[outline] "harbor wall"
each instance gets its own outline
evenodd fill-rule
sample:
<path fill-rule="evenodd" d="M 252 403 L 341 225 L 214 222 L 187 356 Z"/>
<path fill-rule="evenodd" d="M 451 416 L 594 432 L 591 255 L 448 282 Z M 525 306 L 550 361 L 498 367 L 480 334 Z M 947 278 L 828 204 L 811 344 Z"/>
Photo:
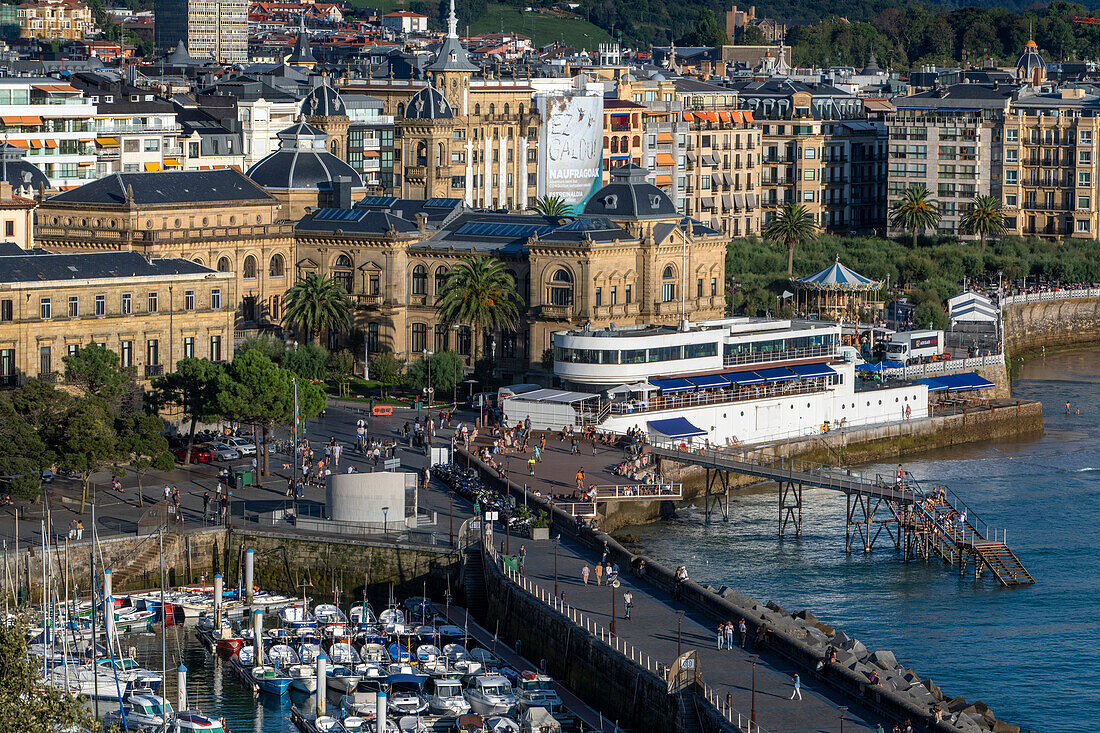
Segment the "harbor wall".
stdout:
<path fill-rule="evenodd" d="M 968 443 L 1042 434 L 1043 428 L 1042 404 L 1036 401 L 1014 400 L 999 400 L 995 405 L 921 419 L 810 436 L 754 449 L 752 454 L 765 457 L 800 458 L 807 461 L 837 465 L 852 465 L 883 460 L 889 460 L 924 451 Z M 614 502 L 601 506 L 601 527 L 607 531 L 651 521 L 675 513 L 675 503 L 667 500 L 648 502 Z M 683 483 L 685 501 L 701 500 L 705 492 L 706 472 L 704 468 L 661 458 L 657 465 L 664 480 Z M 728 477 L 731 492 L 758 483 L 759 479 L 735 474 Z"/>
<path fill-rule="evenodd" d="M 950 698 L 930 679 L 923 679 L 902 664 L 877 666 L 894 655 L 884 652 L 872 652 L 832 627 L 820 623 L 808 611 L 793 615 L 773 603 L 764 604 L 726 587 L 717 589 L 688 580 L 680 586 L 680 599 L 718 622 L 744 618 L 752 636 L 761 624 L 770 629 L 768 650 L 792 663 L 804 677 L 819 680 L 892 722 L 912 721 L 918 730 L 946 733 L 993 731 L 1000 733 L 1019 733 L 1021 728 L 995 718 L 981 702 L 968 703 L 960 697 Z M 588 668 L 602 657 L 604 674 L 613 678 L 625 673 L 635 687 L 625 692 L 605 690 L 598 679 L 591 694 L 602 705 L 627 703 L 653 708 L 648 713 L 657 716 L 665 705 L 662 721 L 675 723 L 670 727 L 645 726 L 641 729 L 681 730 L 673 709 L 674 701 L 662 684 L 663 701 L 652 687 L 634 701 L 635 691 L 652 682 L 621 654 L 597 641 L 574 651 L 591 657 L 587 659 L 560 653 L 554 649 L 580 642 L 576 636 L 590 636 L 552 609 L 511 585 L 485 561 L 490 624 L 499 619 L 505 639 L 520 639 L 525 648 L 555 659 L 555 664 L 577 664 L 583 669 L 576 680 L 569 679 L 569 666 L 552 668 L 554 676 L 561 676 L 571 688 L 588 696 Z M 610 560 L 625 568 L 636 568 L 642 559 L 648 566 L 644 581 L 671 594 L 676 587 L 675 572 L 647 555 L 633 553 L 606 532 L 578 528 L 570 515 L 539 497 L 527 497 L 552 515 L 552 534 L 565 533 L 597 553 L 606 546 Z M 522 496 L 522 486 L 501 479 L 477 458 L 473 459 L 486 481 Z M 830 643 L 843 650 L 838 663 L 827 662 L 826 657 Z M 945 709 L 944 721 L 935 722 L 930 709 L 935 703 Z M 882 680 L 878 685 L 869 682 L 868 672 L 874 667 Z M 624 663 L 632 669 L 619 670 Z"/>
<path fill-rule="evenodd" d="M 1100 343 L 1100 300 L 1092 297 L 1016 304 L 1005 306 L 1003 310 L 1003 331 L 1005 352 L 1011 357 L 1038 352 L 1044 348 L 1054 349 L 1095 344 Z"/>
<path fill-rule="evenodd" d="M 214 573 L 223 572 L 228 586 L 236 586 L 241 553 L 249 547 L 255 550 L 254 580 L 259 587 L 297 596 L 304 584 L 312 594 L 329 594 L 336 588 L 361 595 L 364 581 L 380 595 L 388 595 L 391 582 L 399 592 L 420 593 L 426 583 L 432 591 L 447 583 L 448 577 L 457 571 L 456 555 L 449 547 L 362 540 L 350 537 L 321 536 L 291 531 L 244 527 L 212 528 L 163 535 L 164 570 L 168 585 L 212 584 Z M 120 592 L 161 587 L 160 535 L 100 537 L 95 562 L 98 583 L 104 568 L 112 569 L 114 591 Z M 28 588 L 32 600 L 41 598 L 42 576 L 42 548 L 34 547 L 9 548 L 5 556 L 4 592 L 11 595 L 20 587 Z M 48 560 L 53 577 L 66 572 L 81 596 L 86 596 L 93 585 L 90 577 L 92 542 L 87 539 L 62 544 L 50 550 Z"/>

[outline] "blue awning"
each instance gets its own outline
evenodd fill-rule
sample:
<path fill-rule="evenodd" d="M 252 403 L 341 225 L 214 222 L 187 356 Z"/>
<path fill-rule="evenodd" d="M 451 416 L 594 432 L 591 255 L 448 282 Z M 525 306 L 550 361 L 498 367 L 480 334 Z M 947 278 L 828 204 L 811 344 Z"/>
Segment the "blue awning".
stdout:
<path fill-rule="evenodd" d="M 723 388 L 729 386 L 728 380 L 723 376 L 718 374 L 710 375 L 693 376 L 686 378 L 699 388 Z"/>
<path fill-rule="evenodd" d="M 975 373 L 949 374 L 918 380 L 928 386 L 930 391 L 938 391 L 947 390 L 952 392 L 993 388 L 995 384 Z"/>
<path fill-rule="evenodd" d="M 864 362 L 856 365 L 856 370 L 866 372 L 876 372 L 881 370 L 882 368 L 879 364 Z"/>
<path fill-rule="evenodd" d="M 699 429 L 691 423 L 685 418 L 679 417 L 658 420 L 648 421 L 648 427 L 652 431 L 671 438 L 681 438 L 703 436 L 707 434 L 706 431 Z"/>
<path fill-rule="evenodd" d="M 835 370 L 825 364 L 811 364 L 807 365 L 795 365 L 787 367 L 802 379 L 820 377 L 829 377 L 837 375 Z"/>
<path fill-rule="evenodd" d="M 783 367 L 775 367 L 773 368 L 758 369 L 754 370 L 758 375 L 768 382 L 777 382 L 793 380 L 797 378 L 795 374 L 787 368 Z"/>
<path fill-rule="evenodd" d="M 727 372 L 722 375 L 732 384 L 740 386 L 746 386 L 760 384 L 766 380 L 753 371 L 742 371 L 740 372 Z"/>
<path fill-rule="evenodd" d="M 685 379 L 679 378 L 673 378 L 671 379 L 649 379 L 650 384 L 665 393 L 673 393 L 695 390 L 695 385 Z"/>

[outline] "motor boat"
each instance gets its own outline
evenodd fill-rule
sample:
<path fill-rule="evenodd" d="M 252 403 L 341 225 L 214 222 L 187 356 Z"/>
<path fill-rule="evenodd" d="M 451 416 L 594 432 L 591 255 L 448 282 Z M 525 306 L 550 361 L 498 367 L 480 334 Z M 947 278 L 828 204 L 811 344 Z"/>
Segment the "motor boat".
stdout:
<path fill-rule="evenodd" d="M 226 733 L 223 719 L 216 719 L 200 711 L 189 710 L 177 712 L 171 720 L 174 727 L 174 733 L 190 733 L 194 732 L 205 733 Z"/>
<path fill-rule="evenodd" d="M 499 674 L 483 673 L 468 677 L 464 695 L 473 712 L 484 716 L 507 715 L 515 708 L 517 701 L 511 685 L 506 678 Z"/>
<path fill-rule="evenodd" d="M 327 687 L 337 693 L 344 694 L 349 690 L 354 688 L 362 677 L 356 673 L 352 667 L 341 664 L 336 664 L 327 670 Z"/>
<path fill-rule="evenodd" d="M 555 714 L 561 710 L 563 704 L 561 698 L 554 688 L 552 677 L 528 670 L 521 673 L 515 681 L 514 686 L 518 708 L 521 712 L 529 708 L 543 708 L 551 714 Z"/>
<path fill-rule="evenodd" d="M 383 628 L 386 634 L 390 636 L 405 634 L 406 618 L 404 612 L 396 608 L 388 608 L 381 612 L 378 617 L 378 622 Z"/>
<path fill-rule="evenodd" d="M 292 648 L 285 644 L 275 644 L 265 650 L 266 662 L 277 669 L 285 669 L 289 667 L 300 663 L 300 659 L 298 653 Z"/>
<path fill-rule="evenodd" d="M 281 608 L 278 613 L 281 625 L 285 628 L 293 630 L 302 629 L 315 629 L 318 625 L 316 620 L 305 605 L 295 603 Z"/>
<path fill-rule="evenodd" d="M 288 669 L 287 672 L 291 679 L 291 688 L 307 694 L 311 694 L 317 691 L 317 681 L 315 664 L 309 663 L 291 665 Z"/>
<path fill-rule="evenodd" d="M 322 651 L 318 643 L 305 642 L 307 643 L 302 643 L 299 649 L 299 656 L 302 664 L 313 664 Z"/>
<path fill-rule="evenodd" d="M 350 643 L 342 642 L 334 642 L 330 647 L 328 656 L 330 661 L 334 664 L 352 666 L 361 662 L 362 660 L 359 654 Z"/>
<path fill-rule="evenodd" d="M 480 663 L 485 670 L 498 670 L 502 665 L 501 659 L 488 650 L 483 648 L 475 648 L 467 652 L 466 659 Z"/>
<path fill-rule="evenodd" d="M 444 645 L 443 652 L 449 667 L 459 672 L 464 675 L 471 675 L 476 674 L 482 670 L 482 664 L 475 660 L 471 660 L 467 658 L 467 650 L 462 645 L 455 643 Z"/>
<path fill-rule="evenodd" d="M 562 729 L 560 722 L 545 708 L 535 706 L 525 709 L 518 718 L 522 733 L 561 733 Z"/>
<path fill-rule="evenodd" d="M 356 627 L 372 626 L 378 622 L 375 612 L 369 603 L 361 602 L 352 606 L 349 611 L 348 617 L 351 624 Z"/>
<path fill-rule="evenodd" d="M 384 646 L 379 643 L 366 643 L 361 648 L 359 652 L 360 660 L 364 663 L 375 663 L 381 665 L 388 663 L 389 658 Z"/>
<path fill-rule="evenodd" d="M 398 643 L 394 643 L 389 646 L 387 650 L 392 661 L 402 663 L 408 663 L 412 661 L 412 656 L 409 647 L 410 645 Z"/>
<path fill-rule="evenodd" d="M 152 622 L 157 614 L 153 611 L 140 609 L 132 607 L 118 609 L 114 611 L 115 617 L 114 624 L 117 631 L 124 632 L 131 631 L 136 628 L 146 626 Z"/>
<path fill-rule="evenodd" d="M 319 604 L 314 609 L 313 615 L 318 625 L 323 628 L 337 625 L 342 626 L 346 626 L 348 622 L 346 615 L 336 605 L 330 604 Z"/>
<path fill-rule="evenodd" d="M 368 726 L 368 721 L 362 717 L 358 716 L 348 716 L 341 719 L 341 725 L 344 733 L 369 733 Z"/>
<path fill-rule="evenodd" d="M 404 716 L 399 719 L 398 723 L 398 727 L 401 733 L 431 733 L 434 729 L 429 722 L 417 716 Z"/>
<path fill-rule="evenodd" d="M 161 729 L 172 716 L 174 712 L 170 703 L 162 697 L 156 695 L 140 694 L 130 694 L 124 697 L 122 707 L 107 713 L 103 721 L 109 726 L 114 725 L 129 730 Z M 122 725 L 125 718 L 125 726 Z"/>
<path fill-rule="evenodd" d="M 428 708 L 428 702 L 424 692 L 424 677 L 413 674 L 402 673 L 389 675 L 385 681 L 388 688 L 387 708 L 396 715 L 416 715 L 424 713 Z"/>
<path fill-rule="evenodd" d="M 502 716 L 496 716 L 486 719 L 486 728 L 492 733 L 523 733 L 520 725 L 510 718 Z"/>
<path fill-rule="evenodd" d="M 295 603 L 296 599 L 285 595 L 273 593 L 268 591 L 254 591 L 251 605 L 254 607 L 269 608 L 280 608 L 289 604 Z"/>
<path fill-rule="evenodd" d="M 117 674 L 119 681 L 126 684 L 129 692 L 142 692 L 155 693 L 163 681 L 163 677 L 159 674 L 145 669 L 132 658 L 120 658 L 118 659 L 102 659 L 97 662 L 97 667 L 103 672 L 112 676 Z"/>
<path fill-rule="evenodd" d="M 292 680 L 289 676 L 282 674 L 276 668 L 265 665 L 252 666 L 249 675 L 250 681 L 255 688 L 272 695 L 281 696 L 287 693 Z"/>
<path fill-rule="evenodd" d="M 456 722 L 455 729 L 456 733 L 487 733 L 488 730 L 483 717 L 475 714 L 460 715 Z"/>
<path fill-rule="evenodd" d="M 360 716 L 370 719 L 375 717 L 377 709 L 377 693 L 383 689 L 384 677 L 364 677 L 351 689 L 346 692 L 340 699 L 340 707 L 346 715 Z"/>
<path fill-rule="evenodd" d="M 441 652 L 439 648 L 433 645 L 427 644 L 421 644 L 416 651 L 416 659 L 419 664 L 433 662 L 441 656 Z"/>
<path fill-rule="evenodd" d="M 407 618 L 420 623 L 429 623 L 436 615 L 435 609 L 431 600 L 424 597 L 412 597 L 405 600 L 404 605 Z"/>
<path fill-rule="evenodd" d="M 463 695 L 462 687 L 460 681 L 456 679 L 428 678 L 425 687 L 425 692 L 428 697 L 428 704 L 429 710 L 432 714 L 451 717 L 461 716 L 469 712 L 470 706 Z"/>
<path fill-rule="evenodd" d="M 223 654 L 232 654 L 237 652 L 244 643 L 244 638 L 234 633 L 232 625 L 226 619 L 222 620 L 221 630 L 214 630 L 215 620 L 213 615 L 205 615 L 200 617 L 195 629 L 202 640 L 209 646 L 215 648 Z"/>

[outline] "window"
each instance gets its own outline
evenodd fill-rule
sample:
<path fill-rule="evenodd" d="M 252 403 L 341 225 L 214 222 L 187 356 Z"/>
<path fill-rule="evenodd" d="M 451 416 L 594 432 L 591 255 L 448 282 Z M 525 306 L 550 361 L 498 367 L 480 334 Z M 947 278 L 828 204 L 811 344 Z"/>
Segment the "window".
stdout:
<path fill-rule="evenodd" d="M 147 309 L 149 313 L 158 313 L 158 292 L 149 292 L 147 298 Z"/>
<path fill-rule="evenodd" d="M 368 324 L 367 341 L 367 348 L 369 353 L 376 353 L 379 349 L 379 323 L 373 322 Z"/>
<path fill-rule="evenodd" d="M 434 350 L 438 353 L 448 350 L 449 332 L 450 328 L 445 324 L 440 323 L 435 325 L 434 330 Z"/>
<path fill-rule="evenodd" d="M 106 295 L 100 294 L 95 296 L 94 301 L 94 312 L 96 316 L 101 316 L 105 315 L 106 305 L 105 307 Z"/>
<path fill-rule="evenodd" d="M 39 373 L 42 375 L 46 375 L 52 372 L 52 353 L 51 346 L 40 346 L 40 356 Z"/>
<path fill-rule="evenodd" d="M 1010 194 L 1005 194 L 1005 206 L 1013 207 L 1017 206 L 1017 194 L 1014 193 Z"/>
<path fill-rule="evenodd" d="M 1078 165 L 1091 165 L 1091 150 L 1082 150 L 1078 152 Z"/>
<path fill-rule="evenodd" d="M 1017 142 L 1019 139 L 1019 130 L 1015 129 L 1007 129 L 1006 132 L 1006 136 L 1005 138 L 1006 142 Z"/>
<path fill-rule="evenodd" d="M 1010 163 L 1014 163 L 1018 162 L 1018 150 L 1014 149 L 1005 149 L 1005 162 Z M 941 153 L 943 149 L 941 147 Z M 941 154 L 941 159 L 943 157 Z"/>
<path fill-rule="evenodd" d="M 602 287 L 595 287 L 595 301 L 594 303 L 595 307 L 600 307 L 602 304 Z"/>
<path fill-rule="evenodd" d="M 1091 185 L 1091 173 L 1086 171 L 1079 171 L 1078 174 L 1078 186 L 1082 187 L 1086 187 Z"/>
<path fill-rule="evenodd" d="M 446 267 L 440 266 L 435 273 L 435 293 L 437 296 L 442 292 L 445 287 L 448 275 L 448 271 Z"/>
<path fill-rule="evenodd" d="M 413 268 L 412 277 L 412 294 L 422 296 L 427 294 L 427 271 L 425 267 L 421 265 L 417 265 Z"/>
<path fill-rule="evenodd" d="M 160 143 L 159 139 L 145 139 L 144 142 L 144 152 L 152 152 L 159 151 L 160 147 Z"/>
<path fill-rule="evenodd" d="M 1089 220 L 1076 220 L 1076 231 L 1080 233 L 1086 233 L 1090 231 L 1090 224 Z"/>
<path fill-rule="evenodd" d="M 717 296 L 717 278 L 711 278 L 710 285 L 710 296 Z"/>
<path fill-rule="evenodd" d="M 667 265 L 664 269 L 662 275 L 662 285 L 661 296 L 662 302 L 670 302 L 674 300 L 676 296 L 675 292 L 676 288 L 675 281 L 675 271 L 671 265 Z"/>
<path fill-rule="evenodd" d="M 13 301 L 9 299 L 0 301 L 0 321 L 13 321 Z"/>
<path fill-rule="evenodd" d="M 5 237 L 13 237 L 15 233 L 14 221 L 4 221 L 5 227 Z"/>
<path fill-rule="evenodd" d="M 78 296 L 69 296 L 68 301 L 68 318 L 75 318 L 79 316 L 79 300 Z"/>
<path fill-rule="evenodd" d="M 183 358 L 195 358 L 195 337 L 185 337 L 183 340 Z"/>
<path fill-rule="evenodd" d="M 221 293 L 220 288 L 213 288 L 210 292 L 210 306 L 211 310 L 220 310 L 222 306 L 221 299 Z"/>
<path fill-rule="evenodd" d="M 410 353 L 419 353 L 424 351 L 427 347 L 427 328 L 426 324 L 420 323 L 413 323 L 411 328 Z"/>
<path fill-rule="evenodd" d="M 609 305 L 616 305 L 617 301 L 617 286 L 611 286 L 609 292 Z"/>
<path fill-rule="evenodd" d="M 1079 144 L 1086 145 L 1091 145 L 1092 141 L 1092 130 L 1079 130 Z"/>
<path fill-rule="evenodd" d="M 75 357 L 80 349 L 80 343 L 71 343 L 67 345 L 67 355 L 70 357 Z"/>
<path fill-rule="evenodd" d="M 272 295 L 270 302 L 270 316 L 272 320 L 276 322 L 280 320 L 280 295 Z"/>
<path fill-rule="evenodd" d="M 283 256 L 280 254 L 276 254 L 272 256 L 269 265 L 269 276 L 273 278 L 285 277 L 285 262 Z"/>
<path fill-rule="evenodd" d="M 628 283 L 624 288 L 624 302 L 628 305 L 632 303 L 632 286 Z"/>
<path fill-rule="evenodd" d="M 123 315 L 128 315 L 132 313 L 132 294 L 128 293 L 123 293 L 121 300 L 121 311 Z"/>
<path fill-rule="evenodd" d="M 43 320 L 49 320 L 52 316 L 52 310 L 51 299 L 48 297 L 40 298 L 40 318 Z"/>
<path fill-rule="evenodd" d="M 257 276 L 257 272 L 256 257 L 250 255 L 245 258 L 243 268 L 243 277 L 246 279 L 255 279 Z"/>
<path fill-rule="evenodd" d="M 697 297 L 699 298 L 703 297 L 703 278 L 698 278 L 697 281 Z"/>
<path fill-rule="evenodd" d="M 1077 208 L 1086 210 L 1090 208 L 1090 196 L 1077 196 Z"/>
<path fill-rule="evenodd" d="M 380 295 L 380 276 L 376 273 L 372 273 L 368 275 L 368 295 Z"/>
<path fill-rule="evenodd" d="M 122 341 L 120 344 L 120 366 L 125 369 L 133 366 L 133 341 Z"/>
<path fill-rule="evenodd" d="M 804 173 L 803 180 L 810 181 L 815 180 L 815 176 L 816 172 L 814 169 L 807 169 L 802 173 Z"/>
<path fill-rule="evenodd" d="M 460 355 L 468 356 L 471 354 L 472 338 L 472 333 L 470 327 L 466 326 L 460 326 L 457 333 L 456 343 L 456 349 Z"/>
<path fill-rule="evenodd" d="M 193 311 L 195 308 L 195 294 L 194 290 L 186 290 L 184 294 L 184 311 Z"/>
<path fill-rule="evenodd" d="M 210 360 L 214 362 L 218 362 L 222 360 L 221 345 L 221 335 L 214 335 L 210 337 Z"/>
<path fill-rule="evenodd" d="M 550 285 L 549 300 L 552 305 L 561 306 L 573 306 L 573 276 L 569 271 L 563 268 L 559 268 L 553 274 L 550 280 Z"/>
<path fill-rule="evenodd" d="M 1005 183 L 1009 185 L 1013 185 L 1017 184 L 1018 178 L 1017 171 L 1013 170 L 1005 170 Z"/>
<path fill-rule="evenodd" d="M 226 257 L 222 257 L 218 260 L 216 269 L 220 272 L 229 272 L 231 267 L 230 260 Z"/>

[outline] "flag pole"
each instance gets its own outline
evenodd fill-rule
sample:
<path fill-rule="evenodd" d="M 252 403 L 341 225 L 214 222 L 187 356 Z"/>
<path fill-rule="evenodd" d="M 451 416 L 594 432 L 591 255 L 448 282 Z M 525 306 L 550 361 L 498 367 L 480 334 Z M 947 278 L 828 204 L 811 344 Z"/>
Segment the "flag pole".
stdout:
<path fill-rule="evenodd" d="M 296 381 L 296 377 L 292 377 L 294 407 L 293 430 L 293 445 L 291 453 L 292 461 L 292 483 L 293 501 L 295 517 L 297 517 L 298 505 L 297 507 L 298 491 L 297 487 L 298 475 L 297 469 L 299 457 L 298 456 L 298 429 L 300 420 L 299 405 Z"/>

